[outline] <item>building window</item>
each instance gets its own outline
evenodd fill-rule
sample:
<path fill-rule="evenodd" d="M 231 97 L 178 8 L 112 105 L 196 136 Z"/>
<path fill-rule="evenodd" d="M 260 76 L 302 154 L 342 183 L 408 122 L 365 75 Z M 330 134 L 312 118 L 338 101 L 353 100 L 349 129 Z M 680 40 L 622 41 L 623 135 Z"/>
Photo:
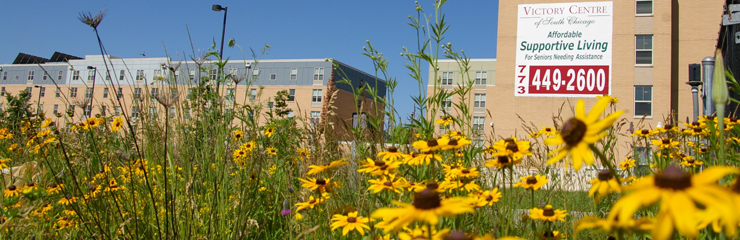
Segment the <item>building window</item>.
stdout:
<path fill-rule="evenodd" d="M 114 110 L 114 114 L 115 116 L 119 116 L 121 112 L 121 107 L 119 106 L 115 106 Z"/>
<path fill-rule="evenodd" d="M 276 73 L 271 73 L 270 76 L 270 81 L 276 81 L 277 79 Z"/>
<path fill-rule="evenodd" d="M 39 96 L 41 97 L 45 97 L 45 87 L 40 87 Z"/>
<path fill-rule="evenodd" d="M 152 100 L 153 99 L 157 99 L 158 97 L 158 88 L 151 88 L 150 92 Z"/>
<path fill-rule="evenodd" d="M 53 107 L 53 114 L 57 114 L 58 112 L 58 104 L 55 104 Z"/>
<path fill-rule="evenodd" d="M 486 85 L 487 83 L 487 71 L 476 71 L 476 75 L 475 82 L 476 85 Z"/>
<path fill-rule="evenodd" d="M 186 108 L 184 112 L 184 116 L 183 114 L 184 119 L 190 119 L 190 108 Z"/>
<path fill-rule="evenodd" d="M 84 109 L 83 115 L 89 118 L 90 116 L 91 118 L 91 108 L 93 108 L 89 105 L 87 106 L 85 106 Z"/>
<path fill-rule="evenodd" d="M 472 129 L 475 134 L 482 134 L 484 129 L 484 121 L 485 117 L 479 116 L 474 116 L 473 118 Z"/>
<path fill-rule="evenodd" d="M 295 89 L 289 89 L 289 94 L 288 101 L 294 101 L 295 97 Z"/>
<path fill-rule="evenodd" d="M 104 88 L 103 97 L 104 98 L 108 98 L 109 93 L 109 89 L 108 88 Z"/>
<path fill-rule="evenodd" d="M 260 69 L 259 68 L 255 68 L 252 73 L 252 76 L 251 81 L 257 81 L 260 73 Z"/>
<path fill-rule="evenodd" d="M 193 81 L 195 78 L 195 70 L 190 70 L 189 73 L 189 77 L 190 81 Z"/>
<path fill-rule="evenodd" d="M 257 90 L 255 89 L 250 89 L 250 95 L 249 97 L 250 101 L 255 101 L 257 93 Z"/>
<path fill-rule="evenodd" d="M 313 124 L 318 124 L 320 121 L 320 111 L 311 111 L 310 116 L 312 125 Z"/>
<path fill-rule="evenodd" d="M 156 71 L 155 69 L 153 73 L 155 74 L 153 75 L 154 77 L 159 76 L 163 76 L 162 74 L 162 70 L 158 69 Z"/>
<path fill-rule="evenodd" d="M 238 69 L 236 68 L 230 68 L 228 69 L 228 73 L 233 79 L 233 77 L 237 77 L 238 73 Z"/>
<path fill-rule="evenodd" d="M 653 13 L 653 1 L 651 0 L 636 0 L 636 15 L 652 15 Z"/>
<path fill-rule="evenodd" d="M 93 81 L 95 77 L 95 70 L 88 70 L 88 76 L 87 80 L 89 81 Z"/>
<path fill-rule="evenodd" d="M 141 88 L 135 88 L 134 91 L 134 96 L 133 94 L 134 100 L 134 101 L 138 101 L 141 100 L 141 92 L 142 92 Z"/>
<path fill-rule="evenodd" d="M 5 96 L 6 92 L 6 87 L 1 87 L 0 92 L 0 96 Z"/>
<path fill-rule="evenodd" d="M 29 71 L 28 74 L 27 80 L 29 81 L 33 81 L 34 79 L 34 77 L 35 71 Z"/>
<path fill-rule="evenodd" d="M 74 114 L 75 109 L 75 105 L 69 105 L 68 107 L 68 111 L 70 111 Z"/>
<path fill-rule="evenodd" d="M 100 115 L 102 116 L 106 116 L 106 111 L 107 107 L 104 105 L 102 105 L 101 108 Z"/>
<path fill-rule="evenodd" d="M 190 99 L 194 96 L 193 95 L 194 88 L 189 88 L 187 92 L 187 98 Z"/>
<path fill-rule="evenodd" d="M 55 93 L 55 97 L 58 98 L 60 97 L 61 93 L 61 89 L 58 87 L 57 86 Z"/>
<path fill-rule="evenodd" d="M 227 88 L 226 90 L 226 94 L 225 98 L 228 100 L 232 100 L 232 101 L 234 100 L 235 92 L 235 88 Z"/>
<path fill-rule="evenodd" d="M 211 80 L 216 80 L 217 78 L 217 70 L 215 69 L 211 69 L 210 72 L 209 76 Z"/>
<path fill-rule="evenodd" d="M 314 81 L 321 80 L 325 79 L 324 78 L 324 68 L 314 68 Z"/>
<path fill-rule="evenodd" d="M 122 90 L 123 89 L 119 87 L 117 93 L 117 98 L 119 99 L 123 97 Z"/>
<path fill-rule="evenodd" d="M 322 89 L 314 89 L 313 91 L 312 98 L 312 102 L 317 102 L 315 103 L 321 102 L 322 98 Z"/>
<path fill-rule="evenodd" d="M 485 108 L 486 94 L 475 94 L 474 97 L 474 107 L 477 108 Z"/>
<path fill-rule="evenodd" d="M 635 86 L 635 116 L 652 116 L 652 86 Z"/>
<path fill-rule="evenodd" d="M 155 107 L 150 107 L 149 115 L 150 119 L 156 119 L 158 117 L 157 108 Z"/>
<path fill-rule="evenodd" d="M 44 81 L 49 80 L 47 79 L 51 76 L 48 76 L 48 75 L 45 71 L 43 74 L 42 80 Z"/>
<path fill-rule="evenodd" d="M 131 112 L 131 117 L 134 118 L 138 118 L 139 116 L 139 110 L 138 106 L 133 106 Z"/>
<path fill-rule="evenodd" d="M 441 85 L 452 85 L 453 81 L 453 72 L 442 72 L 442 81 Z"/>
<path fill-rule="evenodd" d="M 105 80 L 108 81 L 112 80 L 111 79 L 110 72 L 106 72 L 106 76 Z"/>
<path fill-rule="evenodd" d="M 38 104 L 37 114 L 41 114 L 41 113 L 43 110 L 43 104 Z"/>
<path fill-rule="evenodd" d="M 449 112 L 451 110 L 452 102 L 452 97 L 448 97 L 447 99 L 443 100 L 441 106 L 445 111 Z"/>
<path fill-rule="evenodd" d="M 27 87 L 26 90 L 29 94 L 29 96 L 32 96 L 32 87 Z"/>
<path fill-rule="evenodd" d="M 63 71 L 59 70 L 61 71 L 58 71 L 57 80 L 60 81 L 63 79 Z"/>
<path fill-rule="evenodd" d="M 297 68 L 291 68 L 290 80 L 292 81 L 296 81 L 297 79 Z"/>
<path fill-rule="evenodd" d="M 274 105 L 274 103 L 272 102 L 268 102 L 268 109 L 272 109 Z"/>
<path fill-rule="evenodd" d="M 87 89 L 86 87 L 85 100 L 89 102 L 92 98 L 93 90 L 93 88 L 89 87 Z"/>
<path fill-rule="evenodd" d="M 119 81 L 123 81 L 125 78 L 125 70 L 120 70 L 119 79 Z"/>
<path fill-rule="evenodd" d="M 352 126 L 356 128 L 365 128 L 367 124 L 367 117 L 366 113 L 362 113 L 358 119 L 358 113 L 352 113 Z"/>
<path fill-rule="evenodd" d="M 76 98 L 77 96 L 77 87 L 71 87 L 69 90 L 69 94 L 71 98 Z"/>
<path fill-rule="evenodd" d="M 7 80 L 7 73 L 9 72 L 6 71 L 4 72 L 3 73 L 3 80 Z"/>
<path fill-rule="evenodd" d="M 73 79 L 71 80 L 79 80 L 80 78 L 80 71 L 78 70 L 74 71 L 73 72 Z"/>
<path fill-rule="evenodd" d="M 170 118 L 175 118 L 175 109 L 174 107 L 170 107 Z"/>
<path fill-rule="evenodd" d="M 652 64 L 652 57 L 653 35 L 636 35 L 636 42 L 635 46 L 636 52 L 636 64 Z"/>
<path fill-rule="evenodd" d="M 135 80 L 138 81 L 144 80 L 144 70 L 137 70 L 137 72 Z"/>

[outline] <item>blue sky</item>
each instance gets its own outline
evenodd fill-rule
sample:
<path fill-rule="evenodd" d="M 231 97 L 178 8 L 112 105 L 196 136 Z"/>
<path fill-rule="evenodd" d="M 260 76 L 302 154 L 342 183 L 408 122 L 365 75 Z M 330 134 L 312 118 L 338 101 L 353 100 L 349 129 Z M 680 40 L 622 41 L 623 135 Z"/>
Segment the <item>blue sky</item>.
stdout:
<path fill-rule="evenodd" d="M 96 12 L 103 8 L 107 9 L 107 15 L 99 27 L 101 38 L 110 54 L 121 57 L 140 57 L 139 53 L 146 53 L 146 57 L 164 57 L 166 49 L 174 59 L 192 56 L 186 25 L 191 33 L 194 48 L 205 50 L 215 41 L 219 45 L 224 13 L 211 11 L 211 4 L 219 4 L 228 8 L 226 39 L 232 38 L 247 51 L 250 47 L 258 51 L 267 43 L 272 47 L 265 59 L 333 58 L 370 73 L 372 69 L 372 61 L 361 55 L 367 39 L 388 58 L 390 75 L 400 80 L 396 96 L 396 107 L 403 116 L 413 111 L 413 103 L 409 96 L 417 94 L 416 81 L 410 78 L 404 65 L 405 59 L 399 55 L 403 46 L 416 49 L 416 33 L 408 24 L 408 15 L 416 15 L 412 0 L 348 1 L 328 0 L 226 1 L 6 1 L 0 9 L 0 32 L 0 63 L 12 63 L 19 51 L 49 59 L 54 51 L 80 56 L 100 54 L 93 30 L 76 19 L 80 11 Z M 472 58 L 495 58 L 498 14 L 498 0 L 467 0 L 463 1 L 448 1 L 442 8 L 451 26 L 444 39 L 464 51 Z M 225 47 L 224 57 L 243 59 L 240 49 Z M 421 0 L 420 3 L 428 14 L 433 14 L 432 0 Z"/>

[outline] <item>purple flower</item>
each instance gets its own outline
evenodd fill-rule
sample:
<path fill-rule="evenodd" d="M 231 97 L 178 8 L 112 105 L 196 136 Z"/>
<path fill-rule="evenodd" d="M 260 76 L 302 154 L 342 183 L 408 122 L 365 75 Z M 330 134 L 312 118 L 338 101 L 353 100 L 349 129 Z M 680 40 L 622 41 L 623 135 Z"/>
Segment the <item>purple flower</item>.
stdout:
<path fill-rule="evenodd" d="M 282 210 L 281 213 L 282 215 L 286 215 L 291 214 L 291 210 L 287 209 L 288 210 Z"/>

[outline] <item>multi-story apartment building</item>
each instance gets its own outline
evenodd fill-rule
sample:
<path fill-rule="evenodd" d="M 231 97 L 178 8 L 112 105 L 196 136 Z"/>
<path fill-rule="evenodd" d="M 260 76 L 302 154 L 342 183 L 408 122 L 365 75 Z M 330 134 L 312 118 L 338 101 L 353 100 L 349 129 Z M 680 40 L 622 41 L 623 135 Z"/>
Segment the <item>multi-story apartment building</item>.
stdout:
<path fill-rule="evenodd" d="M 629 129 L 649 128 L 670 123 L 676 125 L 694 116 L 690 86 L 684 83 L 688 80 L 688 64 L 701 62 L 706 56 L 713 56 L 722 19 L 724 1 L 717 0 L 701 1 L 682 0 L 670 1 L 637 0 L 615 1 L 519 0 L 521 1 L 499 1 L 498 37 L 496 62 L 491 62 L 489 69 L 470 69 L 471 78 L 477 78 L 478 71 L 488 71 L 486 84 L 474 87 L 474 100 L 467 103 L 474 110 L 472 122 L 482 126 L 487 134 L 493 124 L 497 136 L 525 135 L 518 116 L 539 126 L 553 126 L 552 116 L 557 115 L 563 103 L 562 117 L 566 119 L 572 116 L 570 105 L 574 105 L 578 99 L 584 99 L 587 111 L 597 101 L 596 96 L 610 94 L 618 98 L 617 108 L 627 110 L 621 117 L 627 120 L 621 132 L 629 136 Z M 456 64 L 442 62 L 435 75 L 431 69 L 430 76 L 437 76 L 436 82 L 444 86 L 456 84 L 459 74 Z M 618 154 L 619 158 L 631 155 L 633 149 L 628 143 L 629 137 L 620 136 Z M 481 64 L 489 60 L 473 60 L 472 63 Z M 583 85 L 576 78 L 582 75 L 584 79 Z M 568 79 L 575 81 L 569 86 Z"/>
<path fill-rule="evenodd" d="M 192 113 L 180 103 L 166 110 L 154 100 L 158 95 L 175 93 L 180 101 L 189 100 L 195 86 L 205 79 L 214 80 L 219 76 L 216 66 L 212 62 L 204 61 L 200 67 L 193 61 L 174 61 L 168 58 L 120 58 L 113 56 L 89 55 L 82 58 L 56 53 L 51 60 L 20 53 L 14 64 L 0 65 L 0 85 L 2 92 L 15 94 L 25 89 L 31 92 L 32 105 L 50 116 L 70 110 L 74 112 L 76 121 L 99 114 L 103 116 L 119 115 L 125 113 L 135 119 L 141 115 L 158 116 L 170 115 L 189 119 Z M 354 103 L 353 90 L 365 84 L 378 89 L 379 98 L 385 97 L 385 81 L 341 62 L 322 59 L 296 59 L 292 60 L 231 60 L 224 66 L 224 73 L 233 76 L 220 87 L 220 93 L 225 96 L 224 109 L 228 112 L 236 105 L 250 104 L 254 105 L 261 104 L 263 109 L 272 108 L 274 95 L 285 89 L 289 95 L 287 106 L 291 111 L 289 117 L 299 115 L 318 123 L 330 107 L 325 103 L 333 97 L 335 116 L 329 120 L 337 122 L 336 126 L 342 126 L 342 122 L 359 124 L 364 114 L 371 114 L 373 107 L 384 107 L 362 97 L 360 103 Z M 358 113 L 357 107 L 364 104 L 363 113 Z M 346 78 L 353 84 L 338 83 Z M 0 108 L 6 103 L 3 97 L 0 101 Z M 209 81 L 212 87 L 216 87 L 215 81 Z M 263 117 L 258 118 L 264 123 Z"/>

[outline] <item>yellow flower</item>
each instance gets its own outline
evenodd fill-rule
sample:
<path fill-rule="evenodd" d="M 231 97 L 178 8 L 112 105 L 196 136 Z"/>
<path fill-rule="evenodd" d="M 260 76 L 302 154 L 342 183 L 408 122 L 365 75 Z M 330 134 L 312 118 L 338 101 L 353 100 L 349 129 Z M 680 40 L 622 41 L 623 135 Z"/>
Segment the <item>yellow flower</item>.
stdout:
<path fill-rule="evenodd" d="M 69 205 L 76 202 L 77 200 L 77 198 L 75 197 L 69 196 L 71 195 L 66 195 L 65 197 L 61 198 L 58 202 L 58 204 L 67 205 Z"/>
<path fill-rule="evenodd" d="M 594 197 L 594 194 L 597 193 L 595 199 L 597 203 L 601 200 L 601 198 L 611 193 L 616 192 L 621 192 L 621 187 L 613 174 L 607 170 L 603 170 L 598 173 L 598 177 L 591 180 L 590 182 L 592 186 L 589 191 L 589 197 Z"/>
<path fill-rule="evenodd" d="M 644 129 L 636 131 L 631 135 L 633 136 L 646 137 L 650 137 L 654 135 L 659 133 L 661 131 L 655 130 Z"/>
<path fill-rule="evenodd" d="M 268 137 L 269 138 L 270 136 L 271 138 L 275 131 L 275 128 L 271 127 L 265 127 L 264 135 Z"/>
<path fill-rule="evenodd" d="M 428 228 L 424 227 L 419 227 L 421 226 L 417 225 L 412 229 L 405 227 L 403 228 L 405 232 L 398 233 L 398 238 L 401 240 L 428 240 L 429 235 Z M 432 240 L 442 240 L 446 239 L 445 236 L 449 234 L 450 229 L 447 228 L 437 231 L 435 227 L 432 227 L 431 236 L 432 234 Z"/>
<path fill-rule="evenodd" d="M 305 202 L 296 203 L 295 205 L 297 206 L 296 212 L 300 211 L 304 209 L 310 208 L 312 209 L 317 205 L 324 202 L 325 200 L 329 198 L 329 197 L 328 193 L 324 193 L 321 198 L 317 199 L 316 199 L 312 196 L 309 197 L 309 201 Z"/>
<path fill-rule="evenodd" d="M 512 137 L 505 139 L 497 141 L 499 142 L 494 143 L 493 148 L 498 152 L 491 154 L 492 157 L 503 156 L 508 156 L 515 159 L 520 159 L 524 157 L 522 156 L 529 155 L 533 154 L 529 151 L 530 147 L 530 141 L 517 141 L 517 137 Z"/>
<path fill-rule="evenodd" d="M 399 161 L 404 159 L 406 155 L 398 151 L 398 149 L 394 146 L 388 147 L 388 151 L 378 153 L 377 156 L 382 158 L 383 161 L 390 160 L 395 161 Z"/>
<path fill-rule="evenodd" d="M 676 141 L 673 141 L 673 139 L 664 137 L 660 139 L 655 139 L 651 141 L 653 145 L 658 146 L 660 150 L 671 149 L 678 149 L 678 146 L 680 143 Z"/>
<path fill-rule="evenodd" d="M 708 132 L 705 128 L 700 128 L 696 127 L 698 128 L 688 128 L 683 130 L 682 133 L 687 135 L 696 136 L 708 136 L 709 133 Z"/>
<path fill-rule="evenodd" d="M 436 119 L 436 124 L 439 124 L 446 127 L 453 123 L 454 119 L 450 116 L 445 116 L 441 118 L 437 120 Z"/>
<path fill-rule="evenodd" d="M 52 125 L 53 122 L 51 118 L 46 118 L 40 127 L 41 128 L 46 128 Z"/>
<path fill-rule="evenodd" d="M 637 219 L 620 224 L 615 224 L 615 222 L 603 219 L 593 216 L 586 216 L 582 218 L 582 219 L 575 223 L 575 227 L 574 236 L 577 237 L 580 231 L 587 229 L 596 229 L 604 231 L 604 229 L 612 229 L 616 228 L 628 232 L 643 233 L 648 231 L 648 230 L 652 229 L 654 223 L 654 219 L 645 217 L 646 218 Z M 611 232 L 609 231 L 605 231 L 606 233 Z"/>
<path fill-rule="evenodd" d="M 12 161 L 12 159 L 8 158 L 3 158 L 5 159 L 0 159 L 0 169 L 5 169 L 10 167 L 5 163 Z"/>
<path fill-rule="evenodd" d="M 439 142 L 443 142 L 445 143 L 443 147 L 440 149 L 444 150 L 459 149 L 463 147 L 471 144 L 472 142 L 463 136 L 456 136 L 452 137 L 445 137 L 441 138 Z"/>
<path fill-rule="evenodd" d="M 609 99 L 609 102 L 612 103 L 619 103 L 619 99 L 616 97 L 609 95 L 606 95 L 602 96 L 596 96 L 596 98 L 601 100 L 603 98 Z"/>
<path fill-rule="evenodd" d="M 309 157 L 310 159 L 310 154 L 309 150 L 304 147 L 302 147 L 298 149 L 298 154 L 301 159 L 301 160 L 307 160 Z"/>
<path fill-rule="evenodd" d="M 688 167 L 695 167 L 700 166 L 704 164 L 704 162 L 698 159 L 693 159 L 693 157 L 691 156 L 686 156 L 682 162 L 681 160 L 681 166 Z"/>
<path fill-rule="evenodd" d="M 304 219 L 303 215 L 299 213 L 295 213 L 294 218 L 295 221 L 302 221 Z"/>
<path fill-rule="evenodd" d="M 594 157 L 589 145 L 596 142 L 608 134 L 605 130 L 609 128 L 619 117 L 625 111 L 618 111 L 610 114 L 602 120 L 598 120 L 609 103 L 609 99 L 603 98 L 597 102 L 587 116 L 585 110 L 585 103 L 580 99 L 577 104 L 575 116 L 566 122 L 556 137 L 544 139 L 547 145 L 555 145 L 566 144 L 551 152 L 549 155 L 558 154 L 548 160 L 548 164 L 553 164 L 561 160 L 570 154 L 573 164 L 574 169 L 578 171 L 584 162 L 589 165 L 593 165 Z"/>
<path fill-rule="evenodd" d="M 487 167 L 496 167 L 500 169 L 506 167 L 508 167 L 521 163 L 522 159 L 523 158 L 516 158 L 504 155 L 495 157 L 485 163 L 486 168 Z"/>
<path fill-rule="evenodd" d="M 740 172 L 735 167 L 719 166 L 711 167 L 693 177 L 674 166 L 670 166 L 652 176 L 646 177 L 642 180 L 626 188 L 630 193 L 620 198 L 612 207 L 607 217 L 609 221 L 616 222 L 621 225 L 627 224 L 633 220 L 634 213 L 642 206 L 648 206 L 660 201 L 660 209 L 656 216 L 655 226 L 651 230 L 652 238 L 658 240 L 670 239 L 675 227 L 681 234 L 690 238 L 695 238 L 699 235 L 696 226 L 700 223 L 702 214 L 715 215 L 722 221 L 729 236 L 733 236 L 738 224 L 737 211 L 734 206 L 726 204 L 732 200 L 729 191 L 717 185 L 717 180 L 727 175 Z M 605 231 L 611 231 L 608 225 Z M 702 205 L 703 209 L 696 205 Z"/>
<path fill-rule="evenodd" d="M 551 136 L 555 136 L 557 134 L 557 130 L 555 128 L 547 126 L 543 126 L 542 128 L 538 133 L 542 135 Z"/>
<path fill-rule="evenodd" d="M 539 175 L 534 176 L 528 175 L 525 177 L 520 177 L 522 181 L 520 182 L 516 182 L 513 187 L 521 187 L 525 189 L 528 189 L 537 190 L 543 186 L 549 181 L 546 177 L 546 176 L 538 174 Z"/>
<path fill-rule="evenodd" d="M 370 230 L 369 226 L 366 224 L 369 220 L 364 217 L 359 217 L 357 211 L 348 213 L 346 216 L 340 214 L 336 214 L 332 216 L 331 223 L 331 229 L 332 231 L 338 228 L 342 227 L 342 235 L 346 236 L 349 231 L 356 230 L 363 236 L 365 235 L 364 229 Z"/>
<path fill-rule="evenodd" d="M 565 222 L 564 217 L 569 214 L 564 210 L 557 209 L 553 209 L 552 205 L 547 204 L 544 209 L 534 208 L 530 209 L 530 213 L 529 217 L 532 219 L 545 221 L 550 222 L 561 221 Z"/>
<path fill-rule="evenodd" d="M 413 166 L 425 164 L 426 165 L 430 164 L 431 160 L 434 159 L 438 161 L 442 161 L 440 154 L 435 154 L 427 152 L 423 153 L 417 153 L 415 152 L 410 155 L 407 155 L 407 156 L 404 160 L 403 164 L 405 164 Z"/>
<path fill-rule="evenodd" d="M 338 166 L 343 165 L 348 163 L 348 162 L 344 160 L 347 158 L 342 158 L 342 159 L 323 164 L 324 165 L 311 165 L 309 166 L 309 170 L 306 175 L 313 175 L 321 172 Z"/>
<path fill-rule="evenodd" d="M 111 130 L 112 132 L 116 132 L 121 128 L 123 127 L 123 120 L 124 120 L 122 116 L 120 116 L 115 118 L 111 124 Z"/>
<path fill-rule="evenodd" d="M 241 139 L 244 135 L 244 132 L 241 130 L 235 130 L 234 132 L 233 130 L 232 137 L 233 141 L 237 141 Z"/>
<path fill-rule="evenodd" d="M 669 124 L 666 124 L 662 127 L 656 127 L 657 130 L 662 133 L 667 132 L 678 132 L 678 126 L 676 126 L 672 124 L 668 123 Z"/>
<path fill-rule="evenodd" d="M 396 169 L 400 167 L 401 162 L 390 160 L 379 160 L 375 161 L 367 157 L 365 165 L 364 163 L 361 168 L 356 171 L 361 173 L 363 172 L 368 173 L 373 176 L 377 176 L 384 175 L 394 174 Z"/>
<path fill-rule="evenodd" d="M 330 186 L 329 184 L 331 180 L 330 178 L 323 179 L 319 178 L 314 178 L 308 177 L 306 181 L 306 179 L 298 178 L 302 183 L 303 181 L 302 187 L 312 190 L 316 190 L 318 189 L 323 193 Z"/>
<path fill-rule="evenodd" d="M 425 141 L 421 140 L 416 141 L 411 145 L 415 148 L 422 152 L 430 152 L 440 150 L 446 145 L 446 142 L 442 142 L 446 139 L 442 138 L 439 139 L 431 138 Z"/>
<path fill-rule="evenodd" d="M 565 239 L 565 234 L 561 232 L 557 231 L 553 231 L 547 230 L 541 235 L 538 234 L 537 237 L 544 240 L 554 240 Z"/>
<path fill-rule="evenodd" d="M 630 158 L 626 158 L 625 161 L 620 162 L 619 165 L 621 170 L 623 171 L 628 170 L 636 166 L 635 161 L 634 159 Z"/>
<path fill-rule="evenodd" d="M 10 185 L 10 186 L 3 190 L 3 196 L 7 198 L 20 196 L 19 195 L 20 189 L 19 189 L 14 185 Z"/>
<path fill-rule="evenodd" d="M 482 207 L 487 206 L 485 205 L 491 206 L 495 203 L 499 202 L 500 198 L 502 197 L 502 193 L 498 191 L 498 188 L 494 188 L 493 190 L 488 190 L 481 193 L 474 193 L 469 195 L 474 196 L 477 198 L 477 202 L 475 204 L 476 207 Z"/>
<path fill-rule="evenodd" d="M 372 179 L 367 181 L 372 185 L 367 189 L 374 192 L 372 193 L 377 193 L 384 190 L 388 190 L 393 191 L 397 193 L 401 193 L 401 189 L 407 186 L 409 184 L 405 178 L 396 178 L 395 175 L 390 175 L 388 176 L 384 176 L 380 179 Z"/>
<path fill-rule="evenodd" d="M 399 229 L 417 220 L 426 222 L 432 225 L 437 225 L 439 221 L 439 216 L 451 216 L 466 213 L 473 213 L 474 209 L 470 203 L 476 199 L 461 197 L 454 197 L 441 200 L 437 192 L 430 189 L 426 189 L 422 191 L 414 194 L 414 200 L 412 204 L 408 204 L 395 201 L 392 202 L 400 208 L 382 208 L 375 210 L 371 216 L 372 218 L 396 219 L 389 223 L 385 231 L 386 232 Z"/>
<path fill-rule="evenodd" d="M 448 191 L 455 190 L 461 188 L 469 192 L 478 191 L 481 187 L 473 181 L 463 181 L 462 179 L 458 179 L 446 178 L 443 182 L 439 184 L 438 191 Z"/>
<path fill-rule="evenodd" d="M 266 149 L 266 154 L 273 155 L 273 156 L 277 156 L 277 153 L 276 149 L 275 149 L 271 147 L 270 147 Z"/>

